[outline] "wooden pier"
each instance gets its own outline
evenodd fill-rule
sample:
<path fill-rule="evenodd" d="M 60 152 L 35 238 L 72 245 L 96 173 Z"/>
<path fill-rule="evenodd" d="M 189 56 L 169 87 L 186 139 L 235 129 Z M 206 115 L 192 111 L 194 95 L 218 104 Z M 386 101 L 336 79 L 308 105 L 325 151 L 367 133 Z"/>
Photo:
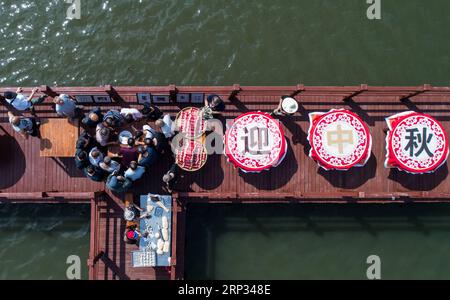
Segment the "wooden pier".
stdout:
<path fill-rule="evenodd" d="M 11 108 L 3 100 L 0 109 L 0 201 L 62 203 L 74 202 L 91 204 L 91 245 L 88 264 L 90 279 L 179 279 L 183 277 L 183 262 L 185 211 L 189 202 L 213 203 L 345 203 L 450 202 L 450 181 L 446 164 L 432 174 L 414 175 L 384 168 L 386 117 L 403 111 L 414 110 L 429 114 L 441 122 L 450 134 L 450 87 L 434 87 L 427 85 L 412 87 L 374 87 L 363 84 L 359 86 L 319 87 L 301 85 L 277 87 L 235 86 L 200 87 L 171 85 L 162 87 L 54 87 L 42 86 L 41 90 L 52 96 L 61 93 L 77 95 L 105 96 L 111 98 L 111 103 L 83 103 L 84 111 L 89 111 L 92 106 L 99 106 L 105 111 L 112 108 L 131 107 L 141 108 L 136 96 L 140 93 L 167 96 L 170 102 L 157 104 L 163 111 L 174 116 L 181 109 L 188 106 L 201 106 L 200 103 L 177 103 L 177 94 L 218 94 L 225 100 L 227 108 L 221 120 L 232 119 L 247 111 L 272 111 L 277 105 L 281 95 L 295 96 L 301 106 L 296 116 L 280 118 L 289 144 L 286 158 L 279 167 L 260 174 L 241 174 L 228 163 L 223 155 L 211 155 L 203 169 L 195 173 L 184 173 L 179 181 L 174 199 L 172 267 L 167 269 L 141 268 L 132 268 L 130 252 L 137 247 L 127 245 L 121 240 L 125 225 L 123 219 L 123 199 L 105 191 L 105 185 L 87 180 L 75 167 L 72 158 L 52 158 L 40 156 L 41 142 L 35 138 L 25 140 L 13 131 L 8 121 L 7 110 Z M 373 139 L 372 157 L 364 168 L 352 168 L 349 172 L 323 171 L 308 157 L 309 145 L 306 138 L 309 125 L 308 113 L 314 111 L 327 111 L 332 108 L 347 108 L 359 115 L 369 126 Z M 170 158 L 164 157 L 133 189 L 134 197 L 149 193 L 163 193 L 160 179 L 169 167 Z M 44 103 L 36 107 L 37 116 L 41 118 L 57 118 L 49 98 Z M 0 88 L 0 93 L 15 88 Z M 24 88 L 25 95 L 30 92 L 31 88 Z"/>

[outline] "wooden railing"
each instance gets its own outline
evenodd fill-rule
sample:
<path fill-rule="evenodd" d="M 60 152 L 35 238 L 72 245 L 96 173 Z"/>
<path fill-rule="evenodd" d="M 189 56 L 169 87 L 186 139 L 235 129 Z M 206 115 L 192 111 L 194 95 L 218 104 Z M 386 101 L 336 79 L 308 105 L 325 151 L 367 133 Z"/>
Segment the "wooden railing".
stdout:
<path fill-rule="evenodd" d="M 413 98 L 419 95 L 429 95 L 450 97 L 450 87 L 435 87 L 429 84 L 425 84 L 418 86 L 370 86 L 366 84 L 362 84 L 358 86 L 308 86 L 301 84 L 290 86 L 243 86 L 236 84 L 229 86 L 179 86 L 173 84 L 166 86 L 121 86 L 115 87 L 111 85 L 107 85 L 95 87 L 60 87 L 40 86 L 41 91 L 51 96 L 57 95 L 61 93 L 66 93 L 74 95 L 109 95 L 114 102 L 121 102 L 128 97 L 135 97 L 139 93 L 149 93 L 157 95 L 169 95 L 172 102 L 176 102 L 176 95 L 187 93 L 215 93 L 230 98 L 240 95 L 270 95 L 277 96 L 285 95 L 296 96 L 324 96 L 337 97 L 344 101 L 357 96 L 369 96 L 394 97 L 400 101 L 407 99 Z M 0 87 L 0 92 L 2 96 L 5 91 L 14 91 L 17 87 Z M 31 88 L 23 88 L 25 94 L 31 93 Z M 449 97 L 443 101 L 450 101 Z"/>
<path fill-rule="evenodd" d="M 17 203 L 25 203 L 29 202 L 34 203 L 65 203 L 69 202 L 74 203 L 88 203 L 91 198 L 95 197 L 96 193 L 90 192 L 20 192 L 14 193 L 4 192 L 0 192 L 0 201 L 4 202 Z"/>
<path fill-rule="evenodd" d="M 278 193 L 260 191 L 255 193 L 219 192 L 212 193 L 192 192 L 179 192 L 179 198 L 188 203 L 203 202 L 206 200 L 210 203 L 302 203 L 391 203 L 401 203 L 413 201 L 417 203 L 420 202 L 441 202 L 450 200 L 450 194 L 431 191 L 386 192 L 376 192 L 348 191 L 337 191 L 330 193 L 317 192 L 313 193 L 296 192 L 292 193 Z"/>
<path fill-rule="evenodd" d="M 91 207 L 91 212 L 90 235 L 90 244 L 89 257 L 87 262 L 89 274 L 89 279 L 94 280 L 98 279 L 97 276 L 97 264 L 100 259 L 104 254 L 104 251 L 100 247 L 99 243 L 100 239 L 100 223 L 99 225 L 100 215 L 99 202 L 101 199 L 102 195 L 97 195 L 90 199 Z"/>

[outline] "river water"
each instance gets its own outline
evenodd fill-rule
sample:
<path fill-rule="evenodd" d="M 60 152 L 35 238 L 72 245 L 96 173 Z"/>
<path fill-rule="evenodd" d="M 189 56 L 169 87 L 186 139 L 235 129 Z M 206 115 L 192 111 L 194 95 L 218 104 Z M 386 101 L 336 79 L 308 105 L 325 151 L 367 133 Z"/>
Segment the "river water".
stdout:
<path fill-rule="evenodd" d="M 450 55 L 450 0 L 381 0 L 381 20 L 368 20 L 366 16 L 367 5 L 365 0 L 111 0 L 81 0 L 80 20 L 66 20 L 68 4 L 62 0 L 0 0 L 0 86 L 65 85 L 165 85 L 170 83 L 208 85 L 221 84 L 284 85 L 302 83 L 314 85 L 345 85 L 365 83 L 376 85 L 416 85 L 420 84 L 449 85 Z M 370 254 L 380 254 L 386 278 L 448 278 L 449 263 L 445 256 L 449 246 L 447 224 L 450 218 L 448 205 L 417 207 L 296 207 L 250 206 L 228 207 L 192 207 L 189 213 L 187 239 L 187 278 L 362 278 L 365 274 L 365 258 Z M 65 257 L 72 254 L 87 256 L 89 235 L 87 207 L 81 206 L 6 206 L 0 204 L 0 278 L 65 278 Z M 360 219 L 368 210 L 376 220 L 376 224 Z"/>

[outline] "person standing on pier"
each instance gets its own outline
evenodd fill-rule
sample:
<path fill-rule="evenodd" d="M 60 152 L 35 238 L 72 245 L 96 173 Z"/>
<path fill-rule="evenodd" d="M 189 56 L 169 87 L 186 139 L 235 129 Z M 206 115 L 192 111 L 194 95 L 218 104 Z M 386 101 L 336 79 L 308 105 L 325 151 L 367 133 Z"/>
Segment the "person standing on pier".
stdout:
<path fill-rule="evenodd" d="M 165 137 L 169 139 L 170 138 L 175 134 L 173 127 L 173 122 L 170 116 L 171 115 L 166 114 L 163 118 L 156 121 L 155 124 L 165 136 Z"/>
<path fill-rule="evenodd" d="M 88 165 L 87 167 L 83 169 L 83 172 L 86 177 L 92 180 L 97 182 L 101 182 L 104 181 L 105 177 L 105 172 L 100 168 L 92 165 Z"/>
<path fill-rule="evenodd" d="M 112 129 L 117 129 L 121 127 L 125 124 L 125 118 L 121 115 L 119 111 L 115 110 L 109 110 L 104 116 L 103 120 L 103 124 L 107 127 L 111 128 Z"/>
<path fill-rule="evenodd" d="M 17 132 L 26 139 L 28 139 L 29 135 L 36 137 L 39 135 L 39 130 L 40 122 L 35 120 L 34 118 L 31 118 L 15 116 L 12 112 L 8 112 L 9 121 L 15 131 Z"/>
<path fill-rule="evenodd" d="M 34 88 L 29 96 L 27 97 L 22 94 L 23 90 L 20 86 L 16 91 L 17 92 L 12 92 L 8 91 L 4 93 L 4 97 L 7 103 L 11 105 L 16 109 L 20 111 L 25 111 L 29 109 L 33 115 L 35 114 L 34 105 L 42 103 L 48 97 L 45 95 L 41 96 L 37 99 L 33 99 L 35 95 L 39 90 L 38 88 Z"/>
<path fill-rule="evenodd" d="M 132 161 L 129 165 L 128 171 L 127 169 L 124 176 L 132 181 L 136 181 L 138 180 L 144 175 L 145 171 L 145 167 L 141 166 L 140 167 L 136 161 Z"/>
<path fill-rule="evenodd" d="M 130 179 L 123 177 L 125 176 L 117 175 L 120 173 L 116 171 L 114 172 L 108 176 L 106 183 L 106 187 L 112 191 L 112 192 L 119 193 L 123 193 L 128 191 L 132 186 L 132 182 Z"/>
<path fill-rule="evenodd" d="M 66 94 L 59 94 L 61 95 L 55 97 L 53 101 L 55 104 L 55 108 L 56 112 L 59 117 L 66 117 L 72 119 L 76 118 L 79 112 L 76 105 L 75 98 Z"/>
<path fill-rule="evenodd" d="M 172 193 L 175 186 L 178 180 L 178 174 L 179 168 L 177 164 L 175 163 L 174 163 L 169 170 L 163 177 L 163 179 L 162 179 L 166 186 L 165 187 L 166 190 L 170 193 Z"/>
<path fill-rule="evenodd" d="M 149 146 L 145 147 L 143 146 L 139 146 L 137 152 L 139 153 L 138 164 L 148 169 L 157 162 L 159 158 L 159 154 L 158 153 L 154 148 Z"/>
<path fill-rule="evenodd" d="M 138 109 L 134 108 L 122 108 L 120 112 L 120 113 L 124 118 L 127 123 L 131 123 L 137 121 L 138 121 L 143 118 L 143 116 L 141 112 Z"/>
<path fill-rule="evenodd" d="M 96 147 L 93 147 L 89 154 L 89 160 L 92 165 L 98 167 L 100 162 L 102 162 L 104 158 L 104 154 Z"/>
<path fill-rule="evenodd" d="M 79 149 L 76 151 L 75 158 L 75 165 L 77 169 L 81 170 L 90 165 L 89 158 L 87 152 L 81 149 Z"/>
<path fill-rule="evenodd" d="M 97 125 L 101 123 L 103 119 L 103 115 L 99 107 L 96 107 L 90 111 L 82 120 L 82 124 L 83 124 L 88 127 L 92 128 L 96 128 Z"/>
<path fill-rule="evenodd" d="M 152 105 L 148 103 L 144 103 L 144 108 L 140 111 L 145 118 L 149 121 L 155 121 L 159 119 L 163 116 L 163 112 L 156 106 Z"/>
<path fill-rule="evenodd" d="M 107 156 L 103 159 L 103 161 L 99 163 L 99 167 L 108 173 L 112 173 L 116 171 L 120 171 L 121 167 L 119 163 L 111 159 L 111 157 Z"/>

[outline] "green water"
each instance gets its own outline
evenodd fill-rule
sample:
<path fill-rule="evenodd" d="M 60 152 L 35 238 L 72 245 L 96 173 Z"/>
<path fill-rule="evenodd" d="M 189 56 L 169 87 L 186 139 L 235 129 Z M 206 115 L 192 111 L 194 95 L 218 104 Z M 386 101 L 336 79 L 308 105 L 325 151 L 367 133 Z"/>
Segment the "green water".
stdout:
<path fill-rule="evenodd" d="M 420 84 L 449 85 L 450 55 L 450 0 L 382 0 L 382 20 L 370 21 L 366 18 L 366 0 L 109 0 L 81 0 L 81 20 L 65 21 L 67 6 L 64 0 L 0 0 L 0 86 L 65 85 L 112 85 L 221 84 L 284 85 L 301 83 L 317 85 L 342 85 L 366 83 L 375 85 L 416 85 Z M 281 208 L 280 214 L 272 214 L 275 208 L 264 206 L 256 210 L 244 207 L 230 209 L 217 207 L 191 209 L 189 219 L 187 269 L 189 278 L 362 278 L 365 268 L 364 259 L 374 250 L 381 254 L 385 278 L 417 277 L 430 278 L 447 278 L 445 253 L 448 247 L 445 226 L 429 226 L 426 234 L 411 225 L 408 218 L 418 213 L 415 208 L 339 208 L 339 221 L 327 221 L 331 208 L 325 207 L 312 210 L 293 209 L 299 215 L 280 217 L 287 208 Z M 79 244 L 60 237 L 65 234 L 69 237 L 74 229 L 88 227 L 88 217 L 77 218 L 78 210 L 57 226 L 59 234 L 50 234 L 33 223 L 42 221 L 33 212 L 36 208 L 6 208 L 1 206 L 4 222 L 17 209 L 23 224 L 17 228 L 23 247 L 11 247 L 17 236 L 2 227 L 0 238 L 0 278 L 62 278 L 65 273 L 61 263 L 68 254 L 74 251 L 86 256 L 88 251 L 87 233 Z M 381 221 L 372 226 L 385 228 L 373 235 L 355 218 L 368 210 L 377 213 Z M 420 210 L 432 225 L 449 219 L 433 206 L 421 206 Z M 319 234 L 313 225 L 304 221 L 306 212 L 319 219 L 318 224 L 329 229 Z M 59 220 L 61 210 L 46 206 L 38 209 L 50 219 Z M 384 215 L 394 215 L 400 212 L 404 218 L 384 220 Z M 208 236 L 198 224 L 203 224 L 213 236 Z M 253 218 L 242 217 L 241 213 L 256 214 Z M 262 223 L 253 220 L 268 214 Z M 234 230 L 238 226 L 247 230 Z M 59 258 L 53 263 L 55 254 Z"/>
<path fill-rule="evenodd" d="M 378 255 L 381 262 L 381 279 L 450 279 L 450 205 L 444 204 L 422 205 L 330 205 L 251 205 L 243 206 L 219 205 L 215 206 L 191 205 L 188 209 L 188 221 L 186 247 L 187 279 L 367 279 L 367 258 L 372 255 Z"/>
<path fill-rule="evenodd" d="M 67 257 L 74 255 L 80 258 L 80 270 L 82 280 L 88 278 L 87 262 L 90 236 L 89 232 L 90 206 L 77 204 L 48 205 L 42 204 L 37 205 L 29 204 L 0 204 L 0 279 L 67 279 L 66 272 L 73 262 L 67 265 Z"/>

